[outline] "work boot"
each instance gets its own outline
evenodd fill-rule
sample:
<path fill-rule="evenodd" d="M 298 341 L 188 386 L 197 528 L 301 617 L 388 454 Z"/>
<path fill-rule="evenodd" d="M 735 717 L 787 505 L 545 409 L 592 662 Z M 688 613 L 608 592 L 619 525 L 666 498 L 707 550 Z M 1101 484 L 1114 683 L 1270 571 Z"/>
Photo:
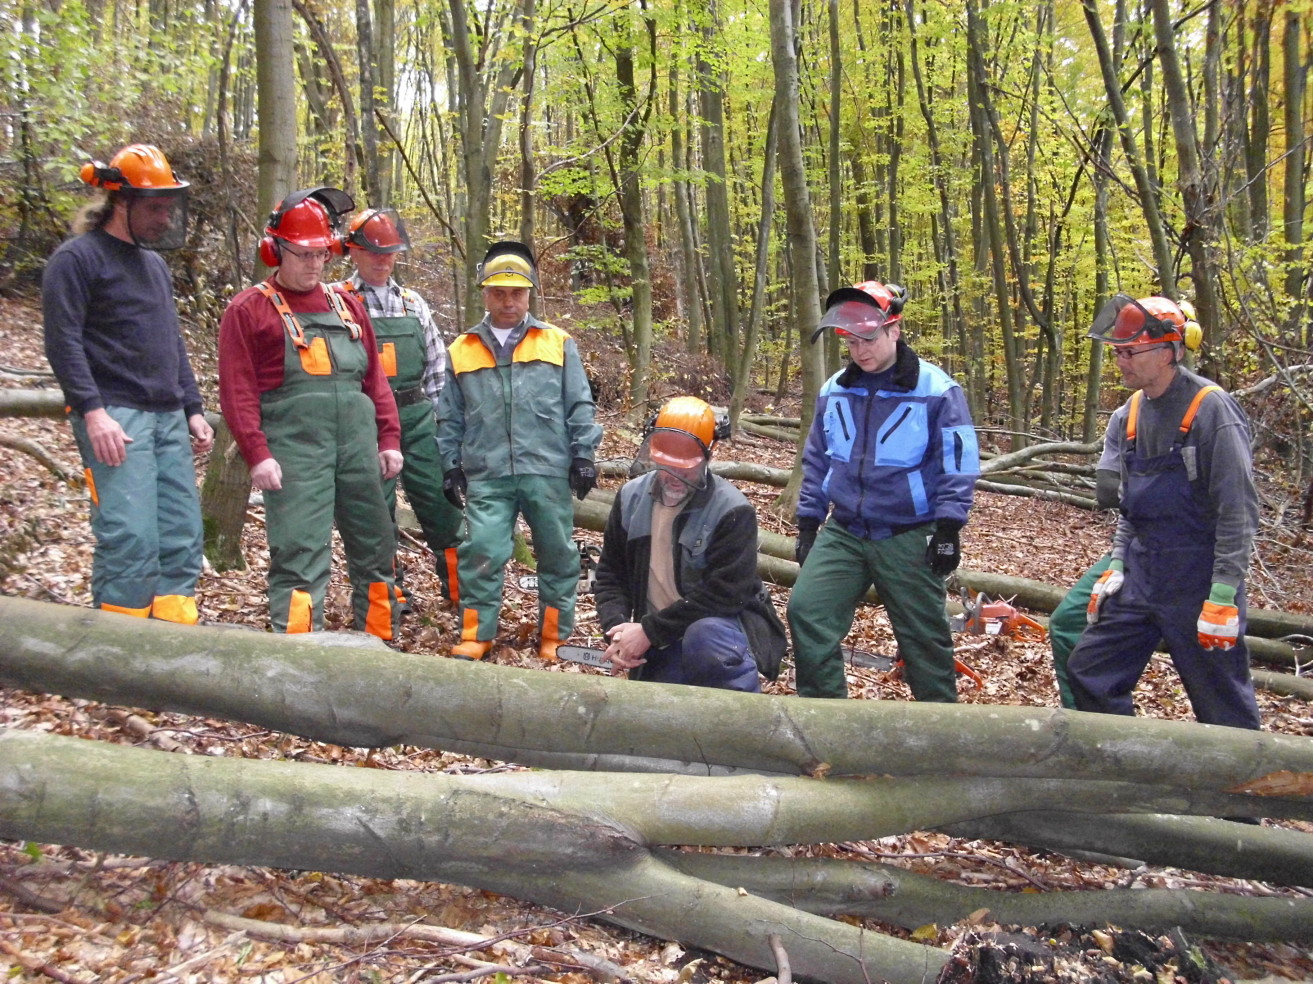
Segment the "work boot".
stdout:
<path fill-rule="evenodd" d="M 480 661 L 489 653 L 493 646 L 493 640 L 465 640 L 453 647 L 451 653 L 452 657 L 475 661 Z"/>
<path fill-rule="evenodd" d="M 484 659 L 493 647 L 493 640 L 478 640 L 479 628 L 478 610 L 470 609 L 464 609 L 462 616 L 462 622 L 461 641 L 453 647 L 451 653 L 453 657 L 477 661 Z"/>

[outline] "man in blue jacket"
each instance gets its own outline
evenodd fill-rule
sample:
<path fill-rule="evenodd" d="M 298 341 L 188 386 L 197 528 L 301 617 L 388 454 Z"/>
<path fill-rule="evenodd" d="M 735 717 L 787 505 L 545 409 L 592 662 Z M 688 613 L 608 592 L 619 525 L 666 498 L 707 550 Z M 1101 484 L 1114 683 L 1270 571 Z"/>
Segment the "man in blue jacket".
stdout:
<path fill-rule="evenodd" d="M 920 701 L 956 702 L 953 644 L 945 610 L 943 580 L 960 562 L 959 532 L 966 522 L 979 469 L 978 440 L 959 384 L 940 369 L 924 361 L 901 339 L 901 314 L 906 294 L 901 287 L 869 281 L 832 292 L 813 342 L 829 327 L 846 342 L 852 362 L 823 385 L 805 447 L 798 510 L 797 560 L 802 566 L 787 609 L 796 661 L 796 685 L 799 696 L 846 698 L 847 689 L 840 646 L 866 588 L 874 586 L 886 608 L 913 695 Z"/>

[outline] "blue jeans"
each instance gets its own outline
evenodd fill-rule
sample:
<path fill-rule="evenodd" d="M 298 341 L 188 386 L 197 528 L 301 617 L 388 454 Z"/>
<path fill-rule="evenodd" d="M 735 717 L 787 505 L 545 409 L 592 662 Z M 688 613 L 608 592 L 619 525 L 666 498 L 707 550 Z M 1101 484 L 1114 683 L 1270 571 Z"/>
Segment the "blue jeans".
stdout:
<path fill-rule="evenodd" d="M 738 618 L 710 617 L 695 621 L 688 628 L 680 641 L 664 648 L 652 648 L 645 655 L 647 662 L 640 669 L 640 678 L 649 681 L 736 690 L 746 692 L 761 692 L 757 667 L 746 636 Z"/>

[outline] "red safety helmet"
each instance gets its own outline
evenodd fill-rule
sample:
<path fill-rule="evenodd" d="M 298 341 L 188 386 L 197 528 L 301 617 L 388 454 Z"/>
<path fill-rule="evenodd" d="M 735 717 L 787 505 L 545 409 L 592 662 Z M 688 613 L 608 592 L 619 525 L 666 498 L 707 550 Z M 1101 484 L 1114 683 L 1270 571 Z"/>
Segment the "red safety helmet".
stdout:
<path fill-rule="evenodd" d="M 266 266 L 275 267 L 281 263 L 281 241 L 311 249 L 328 249 L 331 254 L 342 255 L 343 243 L 338 230 L 341 216 L 355 207 L 351 196 L 337 188 L 322 186 L 293 192 L 283 199 L 270 215 L 259 246 L 260 259 Z"/>
<path fill-rule="evenodd" d="M 1193 306 L 1186 301 L 1176 302 L 1166 297 L 1155 295 L 1136 300 L 1125 294 L 1118 294 L 1109 300 L 1097 314 L 1087 337 L 1119 347 L 1157 345 L 1176 343 L 1194 351 L 1202 341 L 1202 328 L 1195 319 Z"/>
<path fill-rule="evenodd" d="M 866 340 L 874 338 L 881 328 L 885 328 L 900 320 L 906 297 L 906 289 L 897 284 L 886 284 L 872 280 L 856 284 L 851 287 L 839 287 L 828 296 L 825 303 L 825 314 L 810 340 L 814 343 L 825 329 L 831 328 L 840 336 L 850 336 Z"/>
<path fill-rule="evenodd" d="M 361 210 L 348 221 L 346 243 L 349 248 L 357 248 L 376 253 L 392 253 L 409 250 L 410 242 L 404 223 L 394 209 L 371 209 Z"/>

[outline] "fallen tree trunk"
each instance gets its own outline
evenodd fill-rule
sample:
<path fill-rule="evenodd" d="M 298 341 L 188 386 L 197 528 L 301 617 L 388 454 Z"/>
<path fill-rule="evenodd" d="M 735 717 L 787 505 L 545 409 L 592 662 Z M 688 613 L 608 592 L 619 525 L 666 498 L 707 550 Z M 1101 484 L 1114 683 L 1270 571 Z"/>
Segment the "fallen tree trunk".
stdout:
<path fill-rule="evenodd" d="M 673 868 L 654 846 L 685 844 L 742 848 L 866 839 L 904 831 L 1039 816 L 1055 802 L 1074 812 L 1313 818 L 1313 739 L 1187 724 L 1029 708 L 805 700 L 412 657 L 374 646 L 345 653 L 316 639 L 138 621 L 100 612 L 1 598 L 0 679 L 7 684 L 106 701 L 233 718 L 346 746 L 418 745 L 549 767 L 676 770 L 695 763 L 700 776 L 528 772 L 455 777 L 173 755 L 14 732 L 0 734 L 0 836 L 157 856 L 456 881 L 577 912 L 594 912 L 631 929 L 694 943 L 753 966 L 774 967 L 769 935 L 780 935 L 796 971 L 819 980 L 921 980 L 945 955 L 791 910 L 752 889 Z M 1200 932 L 1293 940 L 1288 907 L 1220 902 L 1195 891 Z M 1067 909 L 1127 925 L 1178 917 L 1183 907 L 1167 898 L 1140 907 L 1101 890 Z M 905 891 L 940 923 L 981 907 L 974 894 L 951 884 Z M 829 912 L 823 891 L 814 904 L 799 901 L 810 876 L 801 870 L 790 904 Z M 861 881 L 860 866 L 838 867 L 826 882 Z M 1236 845 L 1263 830 L 1231 824 Z"/>
<path fill-rule="evenodd" d="M 65 417 L 66 406 L 62 392 L 58 389 L 20 389 L 0 388 L 0 417 Z"/>

